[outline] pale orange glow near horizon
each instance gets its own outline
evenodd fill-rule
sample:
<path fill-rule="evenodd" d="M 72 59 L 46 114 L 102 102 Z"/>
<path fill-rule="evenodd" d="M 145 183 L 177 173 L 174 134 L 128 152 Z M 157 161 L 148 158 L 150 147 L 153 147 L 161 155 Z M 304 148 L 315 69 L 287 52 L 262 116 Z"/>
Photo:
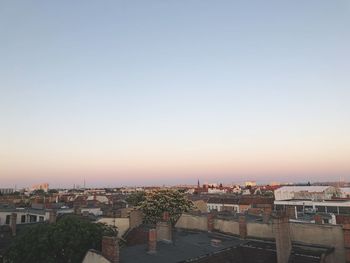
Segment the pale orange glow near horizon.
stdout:
<path fill-rule="evenodd" d="M 133 183 L 147 181 L 154 183 L 166 184 L 168 181 L 175 182 L 174 177 L 185 182 L 193 181 L 197 177 L 202 177 L 206 180 L 230 182 L 244 178 L 258 180 L 270 180 L 289 181 L 294 179 L 285 176 L 297 175 L 299 180 L 303 179 L 300 175 L 334 174 L 336 178 L 328 178 L 336 180 L 340 179 L 336 175 L 343 175 L 350 172 L 349 162 L 350 148 L 345 140 L 341 139 L 328 144 L 316 138 L 306 138 L 298 141 L 286 138 L 270 138 L 265 137 L 265 141 L 261 138 L 252 138 L 256 141 L 218 140 L 214 141 L 194 139 L 191 143 L 184 145 L 170 143 L 151 147 L 152 142 L 140 144 L 138 149 L 135 145 L 119 144 L 119 150 L 117 145 L 105 147 L 101 144 L 96 144 L 94 149 L 89 147 L 83 148 L 66 149 L 66 144 L 52 150 L 39 147 L 35 150 L 27 148 L 19 152 L 13 151 L 0 161 L 0 172 L 10 179 L 25 180 L 27 176 L 31 177 L 33 182 L 52 180 L 50 174 L 59 175 L 59 181 L 68 182 L 74 178 L 86 178 L 91 181 L 111 182 L 127 184 L 128 180 Z"/>

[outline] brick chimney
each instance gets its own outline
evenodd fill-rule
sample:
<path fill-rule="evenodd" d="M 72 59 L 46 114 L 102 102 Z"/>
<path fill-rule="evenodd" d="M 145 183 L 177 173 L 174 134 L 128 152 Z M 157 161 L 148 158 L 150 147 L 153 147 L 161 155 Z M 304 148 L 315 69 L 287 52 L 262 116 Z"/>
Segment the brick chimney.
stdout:
<path fill-rule="evenodd" d="M 104 236 L 102 239 L 102 256 L 109 260 L 112 263 L 119 263 L 119 247 L 117 238 L 115 237 Z"/>
<path fill-rule="evenodd" d="M 208 232 L 212 232 L 214 229 L 214 220 L 216 215 L 214 214 L 216 213 L 211 212 L 207 214 L 207 228 Z"/>
<path fill-rule="evenodd" d="M 265 210 L 263 213 L 263 223 L 267 224 L 268 223 L 269 223 L 271 216 L 271 211 L 269 210 Z"/>
<path fill-rule="evenodd" d="M 75 208 L 74 206 L 74 214 L 79 215 L 81 215 L 82 214 L 81 209 L 81 208 L 76 206 Z"/>
<path fill-rule="evenodd" d="M 168 212 L 164 212 L 163 215 L 163 221 L 159 222 L 157 222 L 156 226 L 157 236 L 157 240 L 160 241 L 172 242 L 172 225 L 170 221 L 170 217 Z"/>
<path fill-rule="evenodd" d="M 84 210 L 82 213 L 82 216 L 85 217 L 89 217 L 89 211 L 88 210 Z"/>
<path fill-rule="evenodd" d="M 322 216 L 318 214 L 315 214 L 314 216 L 315 224 L 322 224 L 323 223 Z"/>
<path fill-rule="evenodd" d="M 163 221 L 166 222 L 170 221 L 170 217 L 169 212 L 163 212 Z"/>
<path fill-rule="evenodd" d="M 51 210 L 49 213 L 49 223 L 52 224 L 56 223 L 57 216 L 57 212 L 55 210 Z"/>
<path fill-rule="evenodd" d="M 282 213 L 284 214 L 278 215 L 273 219 L 273 229 L 275 236 L 276 245 L 277 257 L 277 263 L 288 263 L 291 252 L 292 247 L 290 233 L 289 219 L 287 213 Z"/>
<path fill-rule="evenodd" d="M 297 218 L 296 213 L 297 213 L 296 211 L 296 207 L 294 206 L 288 206 L 290 207 L 286 207 L 286 212 L 287 216 L 291 219 L 295 219 Z"/>
<path fill-rule="evenodd" d="M 157 230 L 155 229 L 151 229 L 149 230 L 148 241 L 148 253 L 151 254 L 155 254 L 157 250 L 156 247 L 157 249 Z"/>
<path fill-rule="evenodd" d="M 241 238 L 244 239 L 247 237 L 247 226 L 246 219 L 245 215 L 240 215 L 239 218 L 239 233 Z"/>
<path fill-rule="evenodd" d="M 16 236 L 16 231 L 17 217 L 17 213 L 12 213 L 11 216 L 10 221 L 10 225 L 12 232 L 12 236 Z"/>

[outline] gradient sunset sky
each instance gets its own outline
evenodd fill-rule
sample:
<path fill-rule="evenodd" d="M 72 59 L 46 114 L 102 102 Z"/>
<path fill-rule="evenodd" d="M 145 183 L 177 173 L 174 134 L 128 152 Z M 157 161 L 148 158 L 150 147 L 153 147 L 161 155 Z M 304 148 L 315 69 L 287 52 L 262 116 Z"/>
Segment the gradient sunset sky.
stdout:
<path fill-rule="evenodd" d="M 0 187 L 26 186 L 47 181 L 52 187 L 65 187 L 83 183 L 84 177 L 88 186 L 108 186 L 195 183 L 201 181 L 230 183 L 251 180 L 262 182 L 278 181 L 282 182 L 350 179 L 350 0 L 247 1 L 167 0 L 149 1 L 28 1 L 4 0 L 0 4 Z"/>

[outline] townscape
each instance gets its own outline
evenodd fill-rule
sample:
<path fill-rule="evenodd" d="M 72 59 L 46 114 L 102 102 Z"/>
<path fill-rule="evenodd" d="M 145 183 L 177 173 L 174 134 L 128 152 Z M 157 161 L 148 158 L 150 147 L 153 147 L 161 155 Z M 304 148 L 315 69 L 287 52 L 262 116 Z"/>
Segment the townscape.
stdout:
<path fill-rule="evenodd" d="M 35 185 L 26 189 L 17 190 L 9 188 L 0 189 L 0 250 L 2 262 L 8 262 L 6 257 L 17 259 L 13 256 L 14 244 L 25 237 L 26 230 L 40 225 L 55 224 L 73 218 L 95 224 L 102 223 L 114 230 L 110 236 L 101 236 L 101 248 L 89 248 L 89 244 L 79 247 L 80 251 L 74 251 L 83 263 L 100 262 L 254 262 L 343 262 L 350 257 L 349 241 L 350 229 L 350 188 L 346 182 L 286 185 L 275 183 L 260 186 L 253 181 L 231 185 L 200 183 L 199 179 L 197 185 L 158 187 L 85 188 L 67 189 L 51 189 L 47 183 Z M 42 239 L 39 233 L 33 238 Z M 27 252 L 22 248 L 21 254 Z M 28 249 L 38 249 L 34 246 Z M 36 260 L 33 254 L 31 260 Z"/>

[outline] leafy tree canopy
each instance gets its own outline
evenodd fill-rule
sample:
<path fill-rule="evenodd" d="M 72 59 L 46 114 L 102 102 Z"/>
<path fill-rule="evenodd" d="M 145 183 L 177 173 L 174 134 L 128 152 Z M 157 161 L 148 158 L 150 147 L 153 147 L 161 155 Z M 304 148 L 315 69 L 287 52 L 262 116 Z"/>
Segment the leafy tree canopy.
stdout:
<path fill-rule="evenodd" d="M 105 235 L 111 236 L 116 235 L 115 229 L 102 224 L 92 223 L 86 219 L 82 219 L 76 216 L 70 215 L 61 219 L 55 224 L 43 224 L 30 226 L 16 237 L 5 255 L 6 262 L 13 263 L 27 262 L 46 263 L 81 263 L 86 252 L 90 249 L 95 249 L 100 250 L 102 238 Z"/>
<path fill-rule="evenodd" d="M 58 192 L 58 190 L 54 189 L 49 189 L 48 192 L 50 194 L 57 194 Z"/>
<path fill-rule="evenodd" d="M 134 206 L 138 206 L 145 200 L 145 196 L 146 196 L 145 192 L 141 191 L 137 191 L 132 193 L 126 198 L 127 203 Z"/>
<path fill-rule="evenodd" d="M 165 189 L 167 190 L 156 190 L 146 194 L 145 199 L 141 204 L 140 208 L 143 212 L 145 216 L 144 218 L 145 222 L 154 224 L 158 221 L 162 219 L 163 212 L 168 212 L 169 214 L 171 223 L 174 225 L 183 212 L 187 212 L 193 207 L 193 203 L 189 200 L 188 200 L 184 194 L 179 192 L 180 191 Z"/>
<path fill-rule="evenodd" d="M 46 194 L 44 190 L 42 189 L 39 189 L 35 190 L 30 194 L 34 196 L 35 195 L 44 196 Z"/>

